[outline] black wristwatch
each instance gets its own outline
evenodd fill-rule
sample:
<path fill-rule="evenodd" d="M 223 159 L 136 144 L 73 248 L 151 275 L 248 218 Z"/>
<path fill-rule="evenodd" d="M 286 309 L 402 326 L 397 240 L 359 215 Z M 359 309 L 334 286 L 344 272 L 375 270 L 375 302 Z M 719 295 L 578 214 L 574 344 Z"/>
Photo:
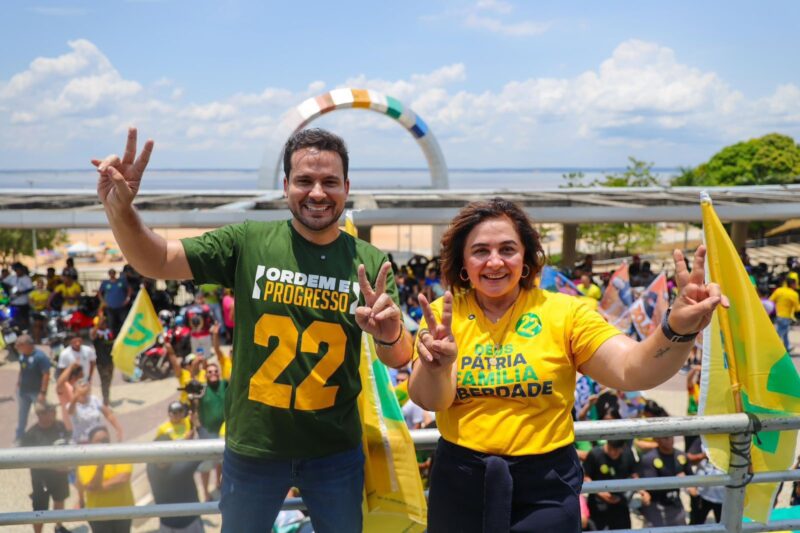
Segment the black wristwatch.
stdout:
<path fill-rule="evenodd" d="M 663 333 L 670 342 L 687 342 L 692 341 L 697 337 L 698 332 L 687 334 L 679 334 L 673 331 L 669 325 L 668 320 L 671 311 L 671 307 L 667 309 L 667 310 L 662 319 L 661 328 Z"/>

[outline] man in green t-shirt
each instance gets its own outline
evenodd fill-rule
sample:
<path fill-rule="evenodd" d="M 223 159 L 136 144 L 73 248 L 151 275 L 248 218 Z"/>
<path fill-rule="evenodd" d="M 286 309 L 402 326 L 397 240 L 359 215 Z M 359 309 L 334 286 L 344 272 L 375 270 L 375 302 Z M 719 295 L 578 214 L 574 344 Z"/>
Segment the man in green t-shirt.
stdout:
<path fill-rule="evenodd" d="M 168 241 L 148 229 L 132 205 L 154 145 L 150 139 L 136 158 L 137 131 L 131 127 L 124 156 L 92 161 L 99 171 L 98 192 L 118 244 L 131 265 L 145 276 L 160 279 L 193 279 L 197 283 L 217 283 L 235 290 L 235 362 L 225 400 L 226 437 L 221 505 L 224 532 L 262 531 L 273 522 L 290 487 L 299 487 L 316 531 L 360 531 L 362 522 L 363 460 L 360 425 L 356 401 L 360 388 L 359 367 L 361 331 L 374 335 L 379 358 L 391 368 L 406 365 L 411 357 L 411 337 L 404 331 L 390 262 L 378 249 L 339 230 L 338 225 L 349 190 L 347 149 L 339 136 L 317 129 L 296 132 L 284 147 L 284 190 L 293 219 L 269 223 L 249 221 L 220 228 L 196 238 Z"/>

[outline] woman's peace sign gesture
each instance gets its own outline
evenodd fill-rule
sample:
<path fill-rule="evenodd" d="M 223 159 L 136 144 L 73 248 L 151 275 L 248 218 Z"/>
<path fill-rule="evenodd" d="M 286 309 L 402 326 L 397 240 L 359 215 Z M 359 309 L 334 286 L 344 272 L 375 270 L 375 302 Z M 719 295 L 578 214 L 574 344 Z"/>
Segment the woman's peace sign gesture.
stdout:
<path fill-rule="evenodd" d="M 673 304 L 669 319 L 669 325 L 675 331 L 682 334 L 702 331 L 710 322 L 714 311 L 719 304 L 725 307 L 729 306 L 728 298 L 721 294 L 720 286 L 715 283 L 705 283 L 705 273 L 704 264 L 706 253 L 705 246 L 700 245 L 694 255 L 692 272 L 688 271 L 683 254 L 680 250 L 675 250 L 673 254 L 676 270 L 675 276 L 677 287 L 679 292 Z"/>
<path fill-rule="evenodd" d="M 452 321 L 453 297 L 450 291 L 446 291 L 443 297 L 443 303 L 441 319 L 439 323 L 423 293 L 418 296 L 427 327 L 419 330 L 417 334 L 417 347 L 421 363 L 430 370 L 445 370 L 449 371 L 457 356 L 457 346 L 451 329 Z"/>

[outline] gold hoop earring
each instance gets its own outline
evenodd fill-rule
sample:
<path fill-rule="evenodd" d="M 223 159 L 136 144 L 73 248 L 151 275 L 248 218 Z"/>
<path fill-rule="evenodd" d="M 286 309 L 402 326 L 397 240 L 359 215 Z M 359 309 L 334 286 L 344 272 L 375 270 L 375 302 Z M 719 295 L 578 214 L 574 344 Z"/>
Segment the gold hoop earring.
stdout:
<path fill-rule="evenodd" d="M 523 266 L 523 274 L 522 274 L 521 278 L 527 278 L 530 274 L 531 273 L 531 269 L 529 265 L 525 264 Z M 528 270 L 527 273 L 524 273 L 525 272 L 525 268 L 529 269 Z"/>
<path fill-rule="evenodd" d="M 468 273 L 465 267 L 462 267 L 462 268 L 459 273 L 459 279 L 464 282 L 468 282 L 469 278 Z"/>

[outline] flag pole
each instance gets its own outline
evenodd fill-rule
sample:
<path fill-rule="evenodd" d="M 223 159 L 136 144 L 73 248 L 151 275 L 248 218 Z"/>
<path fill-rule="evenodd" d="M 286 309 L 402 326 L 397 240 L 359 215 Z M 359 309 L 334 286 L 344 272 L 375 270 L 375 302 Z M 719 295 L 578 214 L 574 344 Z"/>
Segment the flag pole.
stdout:
<path fill-rule="evenodd" d="M 720 318 L 719 323 L 723 338 L 723 352 L 727 359 L 727 364 L 736 411 L 740 413 L 744 412 L 740 391 L 742 386 L 739 381 L 737 369 L 737 362 L 731 329 L 728 319 L 728 309 L 720 305 L 716 307 L 716 312 L 720 313 Z M 721 279 L 721 268 L 716 254 L 713 255 L 708 252 L 708 234 L 704 231 L 704 236 L 706 240 L 706 244 L 707 252 L 706 256 L 707 264 L 711 274 L 711 279 Z M 710 210 L 712 215 L 716 218 L 716 214 L 713 209 L 713 204 L 710 195 L 705 191 L 701 191 L 701 208 L 704 211 Z M 704 230 L 706 221 L 706 211 L 703 214 Z"/>

